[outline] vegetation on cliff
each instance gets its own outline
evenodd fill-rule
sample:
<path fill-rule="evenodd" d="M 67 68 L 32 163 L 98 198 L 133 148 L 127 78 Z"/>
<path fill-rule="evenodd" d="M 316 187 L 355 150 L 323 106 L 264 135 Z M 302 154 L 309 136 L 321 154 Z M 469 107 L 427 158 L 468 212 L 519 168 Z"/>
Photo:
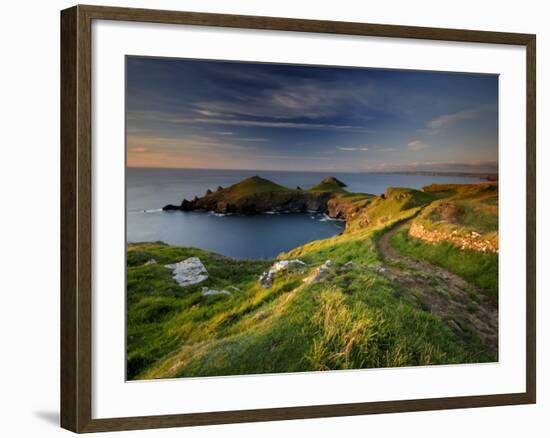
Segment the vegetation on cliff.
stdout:
<path fill-rule="evenodd" d="M 335 177 L 327 177 L 319 182 L 318 184 L 310 188 L 309 191 L 336 192 L 345 192 L 344 188 L 348 186 L 347 185 Z"/>
<path fill-rule="evenodd" d="M 244 261 L 232 259 L 198 249 L 174 247 L 158 243 L 128 245 L 128 308 L 128 379 L 269 373 L 377 367 L 486 362 L 497 360 L 494 348 L 494 325 L 480 327 L 486 314 L 494 320 L 495 309 L 487 297 L 496 302 L 498 261 L 496 254 L 464 250 L 445 242 L 434 244 L 408 236 L 408 228 L 417 221 L 430 229 L 472 231 L 484 236 L 497 232 L 498 187 L 494 184 L 428 186 L 422 190 L 390 188 L 381 196 L 347 193 L 341 181 L 327 179 L 307 191 L 288 189 L 255 176 L 233 186 L 211 193 L 200 199 L 238 205 L 246 212 L 259 212 L 266 208 L 296 206 L 299 191 L 317 201 L 322 198 L 327 214 L 346 219 L 346 230 L 338 236 L 308 243 L 278 256 L 278 260 L 302 260 L 305 264 L 301 269 L 279 273 L 267 288 L 257 280 L 275 260 Z M 200 258 L 208 272 L 208 280 L 182 289 L 164 266 L 192 256 Z M 231 294 L 206 296 L 201 292 L 206 288 L 232 290 Z M 253 202 L 266 202 L 259 208 L 250 208 Z M 408 265 L 405 256 L 420 262 Z M 391 258 L 385 245 L 392 245 Z M 317 275 L 322 265 L 324 276 Z"/>
<path fill-rule="evenodd" d="M 170 205 L 165 206 L 164 210 L 203 210 L 226 214 L 234 213 L 251 215 L 269 212 L 295 212 L 312 211 L 327 214 L 334 217 L 339 217 L 343 215 L 343 211 L 348 209 L 351 203 L 357 201 L 357 198 L 367 199 L 372 195 L 348 194 L 344 188 L 346 184 L 334 177 L 325 178 L 318 184 L 307 190 L 295 189 L 290 189 L 258 176 L 252 176 L 238 183 L 225 188 L 220 187 L 214 192 L 208 190 L 204 196 L 193 200 L 184 199 L 180 206 Z"/>

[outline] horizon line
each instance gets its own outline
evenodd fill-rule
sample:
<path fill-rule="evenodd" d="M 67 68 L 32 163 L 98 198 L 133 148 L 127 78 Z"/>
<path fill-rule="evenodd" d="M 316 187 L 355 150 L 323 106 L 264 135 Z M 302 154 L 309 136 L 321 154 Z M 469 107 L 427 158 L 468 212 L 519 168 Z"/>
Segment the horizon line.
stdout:
<path fill-rule="evenodd" d="M 204 170 L 227 171 L 245 171 L 268 172 L 293 172 L 316 173 L 323 173 L 327 172 L 332 173 L 417 173 L 421 172 L 444 173 L 459 173 L 476 175 L 495 174 L 499 173 L 498 169 L 496 170 L 470 171 L 464 170 L 455 170 L 417 169 L 413 170 L 409 169 L 393 170 L 362 170 L 358 169 L 354 170 L 340 170 L 336 169 L 316 170 L 299 170 L 265 169 L 241 168 L 212 168 L 190 167 L 169 167 L 147 166 L 130 166 L 126 165 L 126 169 L 163 169 L 186 170 Z"/>

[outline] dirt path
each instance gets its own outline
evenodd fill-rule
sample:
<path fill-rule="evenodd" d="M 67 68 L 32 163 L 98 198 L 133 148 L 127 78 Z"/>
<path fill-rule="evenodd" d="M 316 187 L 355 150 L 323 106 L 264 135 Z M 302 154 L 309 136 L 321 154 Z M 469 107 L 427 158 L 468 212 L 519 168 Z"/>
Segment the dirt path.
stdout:
<path fill-rule="evenodd" d="M 498 307 L 489 300 L 483 291 L 453 273 L 425 261 L 418 261 L 402 255 L 395 250 L 390 244 L 391 237 L 401 229 L 410 223 L 410 219 L 395 226 L 382 236 L 379 241 L 379 249 L 384 261 L 383 275 L 400 285 L 405 297 L 441 318 L 459 337 L 467 337 L 471 331 L 477 333 L 491 354 L 498 359 Z"/>

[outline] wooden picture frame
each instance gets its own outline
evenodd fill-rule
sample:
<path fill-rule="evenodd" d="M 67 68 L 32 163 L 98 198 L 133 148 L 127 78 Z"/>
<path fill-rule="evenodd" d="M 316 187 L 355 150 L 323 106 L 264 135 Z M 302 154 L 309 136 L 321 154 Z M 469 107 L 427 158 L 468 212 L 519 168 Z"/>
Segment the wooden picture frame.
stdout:
<path fill-rule="evenodd" d="M 535 142 L 536 80 L 535 75 L 536 35 L 525 34 L 356 23 L 202 13 L 86 6 L 76 6 L 61 12 L 61 426 L 75 432 L 91 432 L 298 419 L 508 405 L 536 403 L 536 342 L 535 225 L 536 211 Z M 526 391 L 521 393 L 374 402 L 170 415 L 92 419 L 92 255 L 92 202 L 91 109 L 92 105 L 91 74 L 92 69 L 91 32 L 93 20 L 107 20 L 288 31 L 447 41 L 517 45 L 526 47 L 526 69 L 527 87 L 525 91 L 526 106 L 527 184 L 527 217 L 526 352 Z"/>

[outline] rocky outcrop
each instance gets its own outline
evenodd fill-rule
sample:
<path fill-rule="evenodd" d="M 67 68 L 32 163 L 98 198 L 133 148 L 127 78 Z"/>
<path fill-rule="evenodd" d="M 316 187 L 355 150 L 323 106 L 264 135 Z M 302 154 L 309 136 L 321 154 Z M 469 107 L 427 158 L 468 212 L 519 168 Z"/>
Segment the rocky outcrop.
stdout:
<path fill-rule="evenodd" d="M 302 269 L 306 266 L 305 263 L 300 260 L 296 259 L 286 260 L 279 261 L 273 264 L 270 269 L 262 274 L 259 279 L 260 284 L 263 288 L 267 288 L 271 287 L 273 283 L 276 276 L 282 272 L 286 271 L 289 272 L 295 272 Z"/>
<path fill-rule="evenodd" d="M 470 231 L 468 234 L 460 233 L 456 230 L 449 233 L 436 230 L 428 230 L 421 224 L 413 222 L 409 230 L 409 236 L 415 238 L 431 243 L 448 242 L 461 249 L 468 249 L 480 252 L 489 253 L 498 253 L 498 244 L 490 240 L 484 239 L 482 235 L 474 231 Z"/>
<path fill-rule="evenodd" d="M 224 196 L 224 190 L 204 196 L 193 201 L 184 200 L 178 209 L 185 211 L 201 210 L 224 214 L 239 214 L 250 215 L 263 214 L 269 212 L 316 212 L 323 213 L 328 212 L 328 202 L 331 197 L 331 193 L 314 193 L 305 191 L 269 192 L 248 195 L 234 199 L 229 196 Z M 164 210 L 172 210 L 174 206 L 168 205 Z"/>
<path fill-rule="evenodd" d="M 207 270 L 198 257 L 191 257 L 189 258 L 174 264 L 165 265 L 165 268 L 173 270 L 173 274 L 172 275 L 174 279 L 180 286 L 185 287 L 199 283 L 207 279 L 208 277 Z"/>
<path fill-rule="evenodd" d="M 306 284 L 310 284 L 318 282 L 325 279 L 330 273 L 331 269 L 333 265 L 331 260 L 326 260 L 322 265 L 314 269 L 309 276 L 303 279 Z"/>
<path fill-rule="evenodd" d="M 306 212 L 326 213 L 332 218 L 345 219 L 348 207 L 338 195 L 346 192 L 342 189 L 346 184 L 333 177 L 326 178 L 309 190 L 295 189 L 289 189 L 262 178 L 255 176 L 244 180 L 227 188 L 218 187 L 216 191 L 207 190 L 205 196 L 191 200 L 184 199 L 179 206 L 171 204 L 165 206 L 162 210 L 169 211 L 175 210 L 190 211 L 209 211 L 220 214 L 238 214 L 251 215 L 275 212 L 289 212 L 293 213 Z"/>
<path fill-rule="evenodd" d="M 363 208 L 360 206 L 356 205 L 348 199 L 344 197 L 340 196 L 332 196 L 327 202 L 327 213 L 329 217 L 337 219 L 348 220 L 356 216 Z"/>

